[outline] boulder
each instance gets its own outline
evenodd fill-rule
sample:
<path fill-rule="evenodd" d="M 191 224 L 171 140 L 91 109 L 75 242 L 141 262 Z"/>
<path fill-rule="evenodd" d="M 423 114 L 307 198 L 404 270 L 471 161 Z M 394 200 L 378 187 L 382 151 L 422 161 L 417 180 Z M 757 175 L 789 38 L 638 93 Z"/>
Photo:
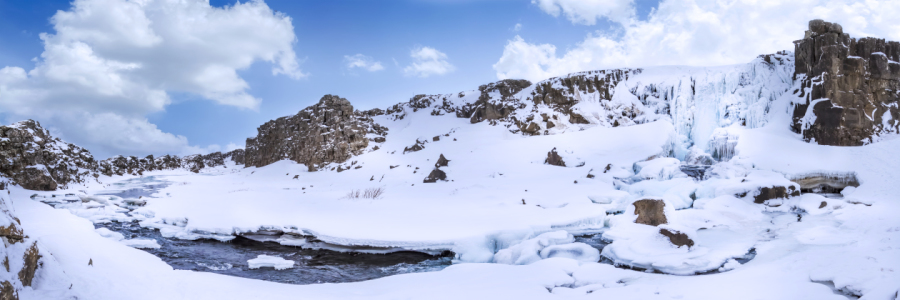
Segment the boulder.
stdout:
<path fill-rule="evenodd" d="M 761 204 L 768 200 L 781 198 L 782 199 L 800 195 L 800 191 L 793 186 L 786 187 L 782 186 L 774 186 L 772 187 L 764 187 L 760 188 L 756 196 L 754 196 L 754 203 Z"/>
<path fill-rule="evenodd" d="M 546 158 L 544 163 L 551 165 L 565 167 L 566 165 L 561 156 L 557 153 L 556 148 L 554 148 L 549 152 L 548 153 L 548 157 Z"/>
<path fill-rule="evenodd" d="M 634 223 L 649 225 L 652 226 L 656 226 L 667 223 L 667 219 L 664 212 L 665 203 L 663 200 L 651 199 L 644 199 L 633 202 L 633 205 L 635 209 L 634 214 L 638 216 Z"/>
<path fill-rule="evenodd" d="M 434 183 L 438 181 L 439 180 L 444 181 L 448 180 L 447 179 L 446 173 L 437 168 L 435 168 L 423 181 L 423 183 Z"/>
<path fill-rule="evenodd" d="M 448 160 L 441 154 L 438 160 L 435 164 L 435 168 L 444 167 L 448 166 L 448 162 L 449 164 L 450 160 Z"/>

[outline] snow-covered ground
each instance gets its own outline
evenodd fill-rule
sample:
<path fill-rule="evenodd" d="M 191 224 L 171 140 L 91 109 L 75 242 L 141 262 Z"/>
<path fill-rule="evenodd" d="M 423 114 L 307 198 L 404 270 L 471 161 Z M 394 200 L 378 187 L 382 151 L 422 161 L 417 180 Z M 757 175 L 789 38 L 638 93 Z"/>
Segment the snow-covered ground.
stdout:
<path fill-rule="evenodd" d="M 140 177 L 101 177 L 102 184 L 74 187 L 68 191 L 38 193 L 12 188 L 13 204 L 25 230 L 49 250 L 66 276 L 40 277 L 25 295 L 37 299 L 242 299 L 488 299 L 601 298 L 624 299 L 846 299 L 850 294 L 869 299 L 896 299 L 900 285 L 900 186 L 893 182 L 900 172 L 900 139 L 888 139 L 863 147 L 830 147 L 806 143 L 788 129 L 792 85 L 783 68 L 746 78 L 746 72 L 764 72 L 752 64 L 738 67 L 650 69 L 620 84 L 617 101 L 650 84 L 664 93 L 663 100 L 631 99 L 659 111 L 661 100 L 678 112 L 677 117 L 659 116 L 628 126 L 563 124 L 551 135 L 525 136 L 485 122 L 475 124 L 452 115 L 434 116 L 426 110 L 408 113 L 402 120 L 381 116 L 375 121 L 390 128 L 386 143 L 341 165 L 350 170 L 309 172 L 306 167 L 286 160 L 259 169 L 228 165 L 193 174 L 185 171 L 156 171 Z M 441 271 L 399 275 L 363 282 L 335 284 L 291 285 L 199 272 L 174 270 L 152 254 L 128 247 L 153 247 L 150 243 L 130 240 L 93 226 L 92 222 L 107 222 L 136 220 L 170 238 L 231 240 L 235 235 L 265 232 L 284 245 L 380 253 L 403 250 L 437 253 L 449 249 L 456 254 L 453 265 Z M 801 188 L 793 180 L 812 174 L 854 175 L 860 186 L 844 188 L 842 197 L 808 194 L 754 203 L 761 187 Z M 662 200 L 667 221 L 659 227 L 635 223 L 635 200 Z M 685 160 L 701 152 L 722 159 L 708 170 L 705 180 L 695 180 L 679 170 Z M 125 199 L 96 194 L 151 182 L 166 182 L 152 197 Z M 449 180 L 423 184 L 441 154 L 451 161 L 443 170 Z M 600 251 L 571 237 L 580 234 L 600 234 L 611 243 Z M 660 230 L 682 233 L 693 242 L 690 246 L 675 246 Z M 549 151 L 555 148 L 567 167 L 544 164 Z M 92 197 L 61 196 L 79 200 L 70 202 L 54 200 L 51 194 L 77 193 L 81 190 Z M 366 189 L 380 189 L 385 193 L 375 199 L 351 196 Z M 609 103 L 585 101 L 577 109 L 587 111 Z M 404 148 L 425 140 L 422 151 L 404 153 Z M 705 94 L 687 100 L 684 89 L 696 89 Z M 40 202 L 60 201 L 55 209 Z M 690 82 L 710 83 L 697 89 Z M 751 124 L 737 122 L 736 114 Z"/>

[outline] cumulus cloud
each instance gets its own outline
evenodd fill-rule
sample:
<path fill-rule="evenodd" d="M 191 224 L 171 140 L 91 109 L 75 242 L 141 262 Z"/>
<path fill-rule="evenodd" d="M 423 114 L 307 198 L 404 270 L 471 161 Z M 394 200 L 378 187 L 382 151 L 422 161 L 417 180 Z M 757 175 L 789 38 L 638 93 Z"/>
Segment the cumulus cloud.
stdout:
<path fill-rule="evenodd" d="M 900 41 L 900 24 L 896 16 L 900 15 L 900 8 L 893 0 L 808 0 L 788 1 L 766 0 L 662 0 L 645 21 L 637 20 L 632 14 L 628 20 L 620 21 L 622 27 L 615 29 L 615 35 L 603 32 L 590 33 L 582 42 L 560 54 L 554 45 L 529 42 L 518 36 L 508 41 L 501 57 L 493 67 L 499 78 L 519 78 L 538 80 L 584 70 L 626 67 L 641 67 L 661 65 L 690 65 L 705 66 L 734 64 L 748 62 L 758 55 L 793 49 L 792 41 L 802 38 L 809 20 L 819 18 L 838 23 L 853 37 L 873 36 Z M 582 12 L 579 16 L 567 14 L 564 0 L 537 0 L 536 3 L 551 15 L 563 13 L 575 24 L 589 24 L 590 14 L 595 20 L 604 14 Z"/>
<path fill-rule="evenodd" d="M 568 20 L 576 24 L 589 25 L 595 25 L 598 19 L 607 18 L 613 21 L 621 23 L 630 21 L 635 15 L 633 0 L 533 0 L 532 2 L 545 12 L 555 17 L 564 14 Z"/>
<path fill-rule="evenodd" d="M 346 67 L 351 70 L 357 68 L 365 70 L 370 72 L 374 72 L 379 71 L 384 69 L 380 61 L 376 61 L 372 58 L 361 54 L 351 55 L 344 55 L 344 62 Z"/>
<path fill-rule="evenodd" d="M 404 73 L 408 76 L 414 76 L 424 78 L 433 75 L 442 75 L 453 71 L 456 68 L 448 62 L 448 58 L 446 54 L 430 47 L 422 47 L 421 46 L 413 49 L 410 54 L 413 61 L 413 63 L 404 68 Z"/>
<path fill-rule="evenodd" d="M 249 84 L 238 75 L 238 70 L 246 69 L 256 62 L 269 62 L 272 66 L 272 74 L 298 79 L 307 76 L 300 69 L 293 45 L 296 41 L 290 17 L 273 11 L 263 1 L 252 1 L 219 8 L 213 7 L 206 1 L 126 0 L 75 0 L 67 11 L 58 11 L 50 20 L 55 32 L 39 34 L 44 48 L 33 69 L 27 71 L 21 67 L 9 66 L 0 69 L 0 109 L 7 119 L 35 118 L 56 128 L 72 142 L 100 148 L 99 152 L 107 154 L 177 153 L 188 146 L 187 138 L 163 132 L 144 118 L 147 114 L 162 111 L 171 103 L 170 93 L 195 94 L 219 104 L 257 110 L 262 101 L 248 93 Z M 103 126 L 121 126 L 121 130 L 101 131 Z"/>

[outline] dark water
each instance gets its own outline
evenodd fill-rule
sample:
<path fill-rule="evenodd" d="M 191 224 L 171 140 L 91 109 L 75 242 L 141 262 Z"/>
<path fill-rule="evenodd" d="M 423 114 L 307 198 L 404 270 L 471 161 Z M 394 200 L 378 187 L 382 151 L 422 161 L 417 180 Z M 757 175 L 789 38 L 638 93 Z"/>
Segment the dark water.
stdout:
<path fill-rule="evenodd" d="M 239 236 L 229 242 L 221 242 L 213 240 L 201 240 L 191 241 L 163 238 L 157 230 L 142 228 L 136 223 L 112 223 L 95 225 L 124 234 L 126 238 L 154 238 L 162 247 L 158 249 L 142 249 L 155 255 L 176 269 L 207 272 L 293 284 L 332 283 L 361 281 L 399 274 L 440 270 L 450 265 L 452 254 L 436 256 L 415 252 L 398 252 L 387 254 L 344 253 L 335 251 L 303 249 L 299 247 L 281 245 L 273 242 L 259 242 Z M 294 268 L 281 270 L 269 268 L 250 269 L 246 260 L 255 259 L 259 255 L 277 256 L 295 262 Z"/>
<path fill-rule="evenodd" d="M 212 240 L 201 240 L 189 241 L 162 237 L 158 230 L 139 227 L 137 222 L 123 223 L 114 222 L 94 225 L 98 228 L 103 227 L 122 234 L 128 239 L 138 238 L 153 239 L 162 247 L 158 249 L 141 249 L 160 258 L 175 269 L 208 272 L 292 284 L 336 283 L 361 281 L 399 274 L 440 270 L 450 265 L 453 254 L 449 252 L 437 256 L 416 252 L 398 252 L 387 254 L 346 253 L 327 250 L 312 250 L 299 247 L 281 245 L 273 242 L 261 242 L 238 236 L 230 242 L 223 242 Z M 127 180 L 116 184 L 108 191 L 97 194 L 117 196 L 127 199 L 142 198 L 152 202 L 152 195 L 170 184 L 152 176 Z M 247 261 L 260 255 L 278 256 L 295 262 L 294 268 L 279 270 L 269 267 L 250 269 Z"/>

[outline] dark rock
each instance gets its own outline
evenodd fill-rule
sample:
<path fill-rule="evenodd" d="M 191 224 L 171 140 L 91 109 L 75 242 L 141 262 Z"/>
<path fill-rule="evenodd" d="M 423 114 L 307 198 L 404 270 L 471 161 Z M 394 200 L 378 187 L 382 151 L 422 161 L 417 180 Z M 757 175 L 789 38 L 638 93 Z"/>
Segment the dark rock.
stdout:
<path fill-rule="evenodd" d="M 780 198 L 783 199 L 791 197 L 800 195 L 800 191 L 791 186 L 787 188 L 783 186 L 775 186 L 771 187 L 763 187 L 759 189 L 758 194 L 754 198 L 754 203 L 761 204 L 768 200 Z"/>
<path fill-rule="evenodd" d="M 52 137 L 49 132 L 41 127 L 40 123 L 32 120 L 27 120 L 7 126 L 0 126 L 0 174 L 10 179 L 12 183 L 17 184 L 26 189 L 48 191 L 67 186 L 72 183 L 83 183 L 95 176 L 92 170 L 96 170 L 97 164 L 93 157 L 88 150 Z"/>
<path fill-rule="evenodd" d="M 0 283 L 0 300 L 18 300 L 19 298 L 14 286 L 8 281 L 2 281 L 2 283 Z"/>
<path fill-rule="evenodd" d="M 441 154 L 438 160 L 435 164 L 435 168 L 444 167 L 448 166 L 448 162 L 449 164 L 450 160 L 448 160 Z"/>
<path fill-rule="evenodd" d="M 382 137 L 378 136 L 380 137 L 375 137 L 373 140 L 374 142 L 379 143 L 383 143 L 387 140 L 386 139 L 385 137 Z"/>
<path fill-rule="evenodd" d="M 664 211 L 665 204 L 663 200 L 651 199 L 644 199 L 633 202 L 635 209 L 634 214 L 639 216 L 634 223 L 656 226 L 668 223 Z"/>
<path fill-rule="evenodd" d="M 405 147 L 403 152 L 404 154 L 410 152 L 416 152 L 424 149 L 424 142 L 418 141 L 417 139 L 417 141 L 414 145 L 406 147 Z"/>
<path fill-rule="evenodd" d="M 531 82 L 524 80 L 507 79 L 496 82 L 480 86 L 479 90 L 481 94 L 476 102 L 465 105 L 456 110 L 457 117 L 466 118 L 470 118 L 470 123 L 478 123 L 487 120 L 493 120 L 506 119 L 517 109 L 523 108 L 524 104 L 518 99 L 513 98 L 512 96 L 522 90 L 530 86 Z M 500 93 L 500 99 L 493 99 L 491 93 Z"/>
<path fill-rule="evenodd" d="M 312 170 L 329 163 L 341 163 L 356 155 L 362 154 L 368 146 L 367 133 L 385 134 L 386 129 L 375 123 L 367 113 L 355 111 L 348 100 L 333 95 L 324 95 L 317 104 L 306 108 L 292 116 L 282 117 L 264 124 L 258 128 L 258 136 L 247 139 L 244 160 L 246 166 L 261 167 L 283 159 L 288 159 L 305 165 Z"/>
<path fill-rule="evenodd" d="M 822 201 L 820 204 L 819 208 L 818 206 L 819 209 L 823 208 L 827 206 L 827 202 L 826 201 Z"/>
<path fill-rule="evenodd" d="M 858 146 L 873 142 L 873 137 L 888 132 L 897 132 L 900 118 L 900 109 L 895 105 L 900 98 L 900 49 L 900 43 L 876 38 L 852 38 L 842 31 L 841 25 L 813 19 L 809 24 L 809 29 L 803 39 L 795 41 L 795 79 L 804 74 L 800 97 L 805 97 L 800 104 L 795 103 L 792 130 L 802 134 L 804 139 L 823 145 L 848 146 Z M 813 114 L 816 120 L 810 124 L 805 121 L 813 118 L 808 114 Z M 885 117 L 891 118 L 889 122 L 883 122 Z"/>
<path fill-rule="evenodd" d="M 25 253 L 23 257 L 24 264 L 22 268 L 18 274 L 18 277 L 24 286 L 31 286 L 34 277 L 38 267 L 39 267 L 39 259 L 42 257 L 37 246 L 37 242 L 34 242 L 28 249 Z"/>
<path fill-rule="evenodd" d="M 669 238 L 670 242 L 680 248 L 682 246 L 688 246 L 688 248 L 693 247 L 694 243 L 687 235 L 681 232 L 677 231 L 671 231 L 667 229 L 660 229 L 660 234 L 661 234 Z"/>
<path fill-rule="evenodd" d="M 560 166 L 565 167 L 566 165 L 562 158 L 557 154 L 556 148 L 553 148 L 549 153 L 548 151 L 548 156 L 545 160 L 545 163 L 548 164 L 556 166 Z"/>
<path fill-rule="evenodd" d="M 440 136 L 434 136 L 432 140 L 434 142 L 436 142 L 440 140 Z"/>
<path fill-rule="evenodd" d="M 17 223 L 11 222 L 6 226 L 0 226 L 0 237 L 5 237 L 10 244 L 13 244 L 24 241 L 25 236 L 22 229 L 18 227 Z"/>
<path fill-rule="evenodd" d="M 448 180 L 446 178 L 446 173 L 437 168 L 436 168 L 424 179 L 423 183 L 434 183 L 438 181 L 439 180 L 444 181 Z"/>

